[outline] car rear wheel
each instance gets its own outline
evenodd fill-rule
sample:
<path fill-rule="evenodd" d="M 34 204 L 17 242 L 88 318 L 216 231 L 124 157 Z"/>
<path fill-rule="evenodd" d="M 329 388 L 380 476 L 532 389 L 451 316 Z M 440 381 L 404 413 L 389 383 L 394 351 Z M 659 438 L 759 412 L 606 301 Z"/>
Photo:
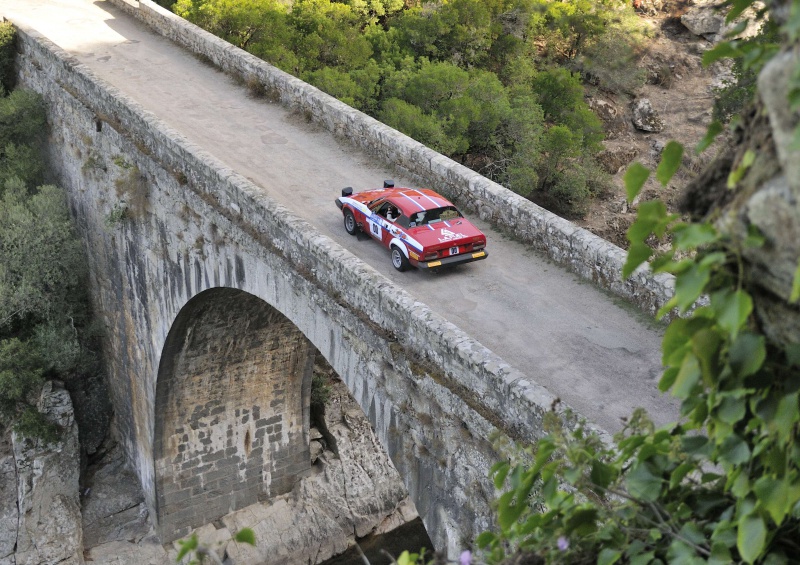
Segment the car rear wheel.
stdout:
<path fill-rule="evenodd" d="M 357 226 L 354 215 L 349 209 L 345 209 L 344 214 L 344 227 L 348 234 L 352 235 L 356 235 L 357 231 Z"/>
<path fill-rule="evenodd" d="M 393 265 L 397 270 L 401 272 L 406 271 L 410 267 L 410 263 L 402 251 L 396 246 L 392 246 L 391 251 L 391 260 Z"/>

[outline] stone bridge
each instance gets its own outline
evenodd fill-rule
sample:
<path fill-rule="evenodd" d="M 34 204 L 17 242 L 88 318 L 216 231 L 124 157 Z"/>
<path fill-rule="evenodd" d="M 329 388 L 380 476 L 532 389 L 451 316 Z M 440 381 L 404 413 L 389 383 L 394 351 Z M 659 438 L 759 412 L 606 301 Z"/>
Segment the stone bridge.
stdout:
<path fill-rule="evenodd" d="M 317 350 L 330 363 L 359 402 L 402 477 L 435 545 L 452 554 L 490 524 L 490 502 L 496 494 L 486 472 L 499 456 L 493 444 L 497 438 L 530 443 L 540 436 L 542 418 L 556 397 L 271 198 L 255 184 L 191 142 L 24 22 L 11 16 L 19 28 L 19 78 L 23 86 L 39 91 L 47 101 L 52 162 L 86 242 L 96 309 L 104 323 L 116 428 L 140 479 L 163 543 L 234 510 L 291 490 L 297 476 L 308 470 L 310 371 Z M 640 272 L 627 282 L 619 279 L 622 251 L 289 76 L 212 37 L 145 0 L 134 4 L 115 0 L 117 14 L 126 11 L 230 74 L 263 84 L 270 96 L 412 177 L 433 184 L 468 209 L 581 276 L 651 312 L 668 298 L 672 281 Z"/>

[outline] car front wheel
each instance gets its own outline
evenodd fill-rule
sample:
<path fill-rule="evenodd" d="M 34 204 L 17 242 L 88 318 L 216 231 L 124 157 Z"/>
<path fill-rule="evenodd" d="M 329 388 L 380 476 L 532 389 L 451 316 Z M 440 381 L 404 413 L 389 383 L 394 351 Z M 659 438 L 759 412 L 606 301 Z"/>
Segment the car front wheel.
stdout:
<path fill-rule="evenodd" d="M 349 209 L 345 209 L 344 214 L 344 227 L 348 234 L 352 235 L 356 235 L 357 231 L 357 226 L 354 215 Z"/>
<path fill-rule="evenodd" d="M 401 272 L 405 271 L 409 268 L 410 264 L 408 260 L 402 251 L 396 246 L 391 247 L 391 258 L 393 266 L 399 271 Z"/>

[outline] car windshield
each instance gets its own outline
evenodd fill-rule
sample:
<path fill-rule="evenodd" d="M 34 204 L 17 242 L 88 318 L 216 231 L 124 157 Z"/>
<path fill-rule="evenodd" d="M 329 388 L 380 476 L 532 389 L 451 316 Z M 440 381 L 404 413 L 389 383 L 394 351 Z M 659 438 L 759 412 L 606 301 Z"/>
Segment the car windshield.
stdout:
<path fill-rule="evenodd" d="M 410 226 L 419 226 L 436 223 L 437 222 L 451 220 L 457 218 L 462 217 L 461 213 L 453 206 L 449 206 L 417 212 L 411 215 L 410 220 Z"/>

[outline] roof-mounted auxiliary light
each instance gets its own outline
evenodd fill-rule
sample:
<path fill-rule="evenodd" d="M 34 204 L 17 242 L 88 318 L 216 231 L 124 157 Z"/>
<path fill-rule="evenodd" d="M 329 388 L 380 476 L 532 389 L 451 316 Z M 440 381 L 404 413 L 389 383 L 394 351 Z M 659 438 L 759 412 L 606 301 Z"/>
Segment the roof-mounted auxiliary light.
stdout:
<path fill-rule="evenodd" d="M 383 187 L 386 188 L 393 188 L 395 185 L 393 180 L 384 180 Z"/>
<path fill-rule="evenodd" d="M 342 189 L 341 193 L 342 197 L 348 197 L 352 195 L 353 193 L 353 188 L 351 187 L 346 187 Z"/>

